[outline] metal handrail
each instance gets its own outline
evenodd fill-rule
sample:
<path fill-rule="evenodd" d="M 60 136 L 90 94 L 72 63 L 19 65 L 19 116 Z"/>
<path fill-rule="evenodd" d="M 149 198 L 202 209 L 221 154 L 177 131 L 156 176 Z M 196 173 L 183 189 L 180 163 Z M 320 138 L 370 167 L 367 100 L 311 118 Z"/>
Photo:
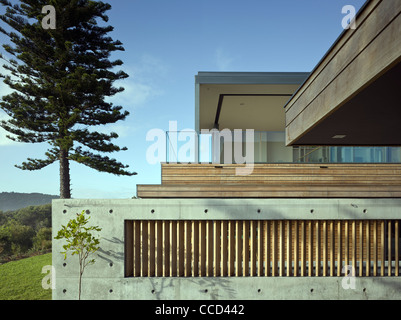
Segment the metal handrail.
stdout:
<path fill-rule="evenodd" d="M 317 147 L 311 151 L 301 157 L 300 156 L 297 160 L 297 162 L 301 160 L 302 159 L 303 159 L 314 152 L 322 148 L 322 146 L 318 146 L 320 147 Z"/>

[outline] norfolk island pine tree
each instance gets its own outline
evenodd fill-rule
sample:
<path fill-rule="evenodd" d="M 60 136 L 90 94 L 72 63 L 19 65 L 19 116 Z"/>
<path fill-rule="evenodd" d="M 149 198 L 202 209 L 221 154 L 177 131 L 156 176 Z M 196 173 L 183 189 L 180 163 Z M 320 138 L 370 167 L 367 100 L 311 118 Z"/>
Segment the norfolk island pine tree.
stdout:
<path fill-rule="evenodd" d="M 0 0 L 0 7 L 6 8 L 6 13 L 0 15 L 0 20 L 7 25 L 7 29 L 0 26 L 0 31 L 7 36 L 12 44 L 4 44 L 3 48 L 12 59 L 8 59 L 2 54 L 0 58 L 6 63 L 2 66 L 14 76 L 0 75 L 13 92 L 0 98 L 0 107 L 10 116 L 10 120 L 0 122 L 0 126 L 11 134 L 8 138 L 17 142 L 34 143 L 48 142 L 50 146 L 43 159 L 29 159 L 16 167 L 25 170 L 39 170 L 57 161 L 60 163 L 60 198 L 65 199 L 71 198 L 70 177 L 70 161 L 74 161 L 99 171 L 120 175 L 132 176 L 137 173 L 127 171 L 128 166 L 99 153 L 111 153 L 126 150 L 110 142 L 119 136 L 115 133 L 108 134 L 90 131 L 87 127 L 111 124 L 124 119 L 129 115 L 129 111 L 104 100 L 124 90 L 113 86 L 113 82 L 129 77 L 124 71 L 112 71 L 124 63 L 120 60 L 111 61 L 109 57 L 113 51 L 124 51 L 121 41 L 111 39 L 107 34 L 113 30 L 112 26 L 100 26 L 96 20 L 109 21 L 106 12 L 111 9 L 110 4 L 99 1 L 81 0 L 21 0 L 16 6 L 7 0 Z M 42 21 L 46 15 L 41 10 L 46 5 L 51 5 L 56 9 L 56 29 L 43 29 Z"/>

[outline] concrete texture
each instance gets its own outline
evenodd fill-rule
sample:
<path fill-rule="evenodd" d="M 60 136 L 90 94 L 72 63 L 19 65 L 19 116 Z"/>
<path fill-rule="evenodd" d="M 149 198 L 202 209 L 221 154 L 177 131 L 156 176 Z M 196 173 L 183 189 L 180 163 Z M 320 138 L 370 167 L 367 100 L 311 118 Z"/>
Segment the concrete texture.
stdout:
<path fill-rule="evenodd" d="M 239 200 L 221 199 L 182 199 L 154 200 L 130 199 L 128 200 L 53 200 L 52 219 L 54 237 L 59 229 L 78 213 L 85 209 L 90 217 L 90 224 L 99 226 L 103 230 L 99 233 L 101 249 L 95 254 L 96 264 L 87 267 L 83 277 L 82 299 L 111 300 L 169 299 L 184 300 L 233 299 L 237 300 L 256 299 L 401 299 L 401 277 L 360 277 L 355 279 L 355 289 L 343 289 L 341 277 L 260 277 L 178 278 L 124 278 L 124 220 L 193 219 L 199 220 L 238 219 L 378 219 L 401 219 L 401 199 L 243 199 Z M 78 261 L 69 254 L 66 261 L 61 253 L 63 240 L 53 240 L 53 264 L 56 276 L 56 287 L 53 291 L 53 299 L 78 299 Z"/>

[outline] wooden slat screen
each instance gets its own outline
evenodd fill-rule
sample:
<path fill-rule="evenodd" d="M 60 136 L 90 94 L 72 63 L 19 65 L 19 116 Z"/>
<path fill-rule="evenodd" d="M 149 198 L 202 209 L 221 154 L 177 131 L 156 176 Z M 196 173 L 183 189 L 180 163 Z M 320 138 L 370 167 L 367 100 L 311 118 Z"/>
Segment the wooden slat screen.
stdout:
<path fill-rule="evenodd" d="M 330 220 L 326 221 L 312 220 L 271 220 L 267 221 L 257 220 L 218 221 L 210 220 L 179 221 L 167 220 L 148 221 L 126 220 L 125 225 L 125 277 L 193 277 L 296 276 L 344 276 L 343 266 L 351 264 L 355 276 L 399 276 L 399 266 L 400 234 L 398 220 Z"/>

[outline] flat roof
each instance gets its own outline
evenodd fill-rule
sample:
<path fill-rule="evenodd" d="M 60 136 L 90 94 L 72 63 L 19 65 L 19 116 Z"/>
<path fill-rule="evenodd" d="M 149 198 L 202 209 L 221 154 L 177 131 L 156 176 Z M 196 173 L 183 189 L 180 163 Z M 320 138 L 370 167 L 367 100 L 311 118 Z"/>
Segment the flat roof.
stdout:
<path fill-rule="evenodd" d="M 198 84 L 298 84 L 302 83 L 305 79 L 310 73 L 308 72 L 199 72 L 195 77 L 195 83 Z"/>

